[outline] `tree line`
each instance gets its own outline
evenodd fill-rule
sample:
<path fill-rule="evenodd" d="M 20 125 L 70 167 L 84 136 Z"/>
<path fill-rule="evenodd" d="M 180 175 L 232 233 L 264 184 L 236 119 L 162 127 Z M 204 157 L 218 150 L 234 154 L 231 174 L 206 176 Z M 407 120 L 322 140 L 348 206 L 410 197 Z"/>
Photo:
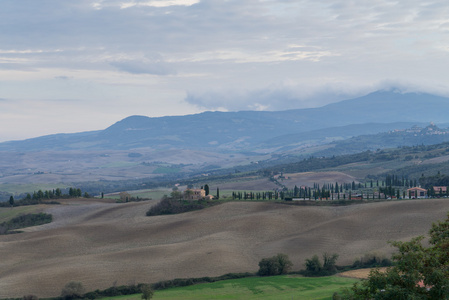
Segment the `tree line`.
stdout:
<path fill-rule="evenodd" d="M 71 198 L 76 198 L 84 196 L 85 198 L 89 198 L 90 196 L 86 191 L 83 196 L 81 189 L 75 188 L 70 187 L 65 193 L 59 188 L 51 190 L 39 190 L 32 193 L 28 193 L 22 198 L 18 200 L 15 199 L 14 196 L 10 196 L 9 201 L 5 202 L 0 202 L 0 207 L 15 206 L 32 205 L 44 203 L 51 204 L 60 204 L 55 201 L 47 201 L 49 200 L 53 200 Z"/>

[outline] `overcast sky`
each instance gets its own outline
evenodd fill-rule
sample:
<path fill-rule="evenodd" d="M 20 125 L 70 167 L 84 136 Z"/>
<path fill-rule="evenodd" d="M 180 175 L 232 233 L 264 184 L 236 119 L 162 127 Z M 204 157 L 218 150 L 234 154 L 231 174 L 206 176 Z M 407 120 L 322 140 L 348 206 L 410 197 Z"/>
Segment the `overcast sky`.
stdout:
<path fill-rule="evenodd" d="M 404 91 L 420 91 L 449 96 L 449 1 L 401 0 L 397 1 L 375 0 L 234 0 L 71 0 L 0 0 L 0 141 L 20 139 L 61 132 L 76 132 L 102 129 L 130 115 L 158 116 L 191 114 L 209 110 L 235 111 L 242 110 L 279 110 L 320 106 L 385 88 L 398 87 Z"/>

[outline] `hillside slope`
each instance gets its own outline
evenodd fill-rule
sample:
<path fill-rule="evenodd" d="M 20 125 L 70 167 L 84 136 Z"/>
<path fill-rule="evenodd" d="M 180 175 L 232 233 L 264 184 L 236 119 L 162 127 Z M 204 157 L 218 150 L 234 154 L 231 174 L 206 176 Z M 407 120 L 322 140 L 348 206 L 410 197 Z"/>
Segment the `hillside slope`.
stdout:
<path fill-rule="evenodd" d="M 2 258 L 0 265 L 0 297 L 20 297 L 28 293 L 35 294 L 40 297 L 57 296 L 68 281 L 79 281 L 89 290 L 136 282 L 153 282 L 164 279 L 221 275 L 230 272 L 257 272 L 259 259 L 282 252 L 288 254 L 294 264 L 294 270 L 302 269 L 305 258 L 325 252 L 340 254 L 338 264 L 348 264 L 366 253 L 389 254 L 393 249 L 387 245 L 387 240 L 405 240 L 417 235 L 426 234 L 433 222 L 445 218 L 449 205 L 447 199 L 422 200 L 378 203 L 340 207 L 315 207 L 293 206 L 271 203 L 255 203 L 231 202 L 200 211 L 168 216 L 145 217 L 145 212 L 154 202 L 119 204 L 96 200 L 73 200 L 46 210 L 54 215 L 55 222 L 30 229 L 26 233 L 4 236 L 0 236 L 0 254 Z"/>

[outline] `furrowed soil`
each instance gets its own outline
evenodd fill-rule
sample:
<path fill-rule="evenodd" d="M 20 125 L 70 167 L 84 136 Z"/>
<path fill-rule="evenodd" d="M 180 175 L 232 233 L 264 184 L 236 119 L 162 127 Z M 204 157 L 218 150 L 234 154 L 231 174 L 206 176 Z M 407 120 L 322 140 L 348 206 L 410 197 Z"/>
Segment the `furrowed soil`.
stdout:
<path fill-rule="evenodd" d="M 66 200 L 61 205 L 47 206 L 44 211 L 52 214 L 55 219 L 52 223 L 26 229 L 25 233 L 0 236 L 0 298 L 21 297 L 26 294 L 34 294 L 40 297 L 58 296 L 65 284 L 71 281 L 81 282 L 88 291 L 107 288 L 116 285 L 191 277 L 216 276 L 231 272 L 257 272 L 259 259 L 281 253 L 287 253 L 294 264 L 293 270 L 302 269 L 306 258 L 326 252 L 340 254 L 338 265 L 348 264 L 368 253 L 389 256 L 393 250 L 386 242 L 390 240 L 408 240 L 412 237 L 427 234 L 432 222 L 445 219 L 449 206 L 448 199 L 398 201 L 335 207 L 293 206 L 273 203 L 251 202 L 229 202 L 203 210 L 176 215 L 146 217 L 145 213 L 157 200 L 120 204 L 92 199 Z"/>

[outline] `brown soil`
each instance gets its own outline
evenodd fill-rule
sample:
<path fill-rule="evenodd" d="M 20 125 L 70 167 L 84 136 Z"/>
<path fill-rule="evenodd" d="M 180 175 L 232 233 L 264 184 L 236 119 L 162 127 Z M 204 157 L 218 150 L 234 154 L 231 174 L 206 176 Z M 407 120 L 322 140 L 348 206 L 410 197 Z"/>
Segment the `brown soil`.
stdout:
<path fill-rule="evenodd" d="M 354 278 L 359 279 L 367 279 L 369 276 L 371 270 L 373 270 L 370 268 L 366 268 L 368 269 L 363 269 L 353 270 L 345 272 L 339 274 L 339 276 L 344 277 Z M 382 272 L 386 270 L 388 268 L 384 267 L 378 269 Z"/>
<path fill-rule="evenodd" d="M 155 282 L 160 280 L 187 277 L 216 276 L 231 272 L 257 272 L 259 259 L 282 252 L 288 254 L 296 270 L 303 268 L 304 259 L 325 252 L 340 254 L 338 264 L 348 264 L 367 253 L 387 255 L 393 250 L 386 242 L 390 240 L 407 240 L 415 236 L 427 233 L 432 222 L 444 219 L 449 208 L 448 200 L 436 199 L 378 203 L 337 207 L 314 207 L 292 206 L 258 202 L 254 203 L 232 202 L 193 212 L 167 216 L 146 217 L 145 213 L 156 201 L 120 204 L 91 200 L 68 201 L 61 205 L 50 206 L 46 210 L 54 216 L 55 222 L 31 228 L 24 233 L 0 237 L 0 298 L 11 297 L 21 297 L 25 294 L 34 294 L 40 297 L 57 296 L 68 281 L 80 281 L 88 290 L 103 289 L 111 286 L 138 282 Z"/>

